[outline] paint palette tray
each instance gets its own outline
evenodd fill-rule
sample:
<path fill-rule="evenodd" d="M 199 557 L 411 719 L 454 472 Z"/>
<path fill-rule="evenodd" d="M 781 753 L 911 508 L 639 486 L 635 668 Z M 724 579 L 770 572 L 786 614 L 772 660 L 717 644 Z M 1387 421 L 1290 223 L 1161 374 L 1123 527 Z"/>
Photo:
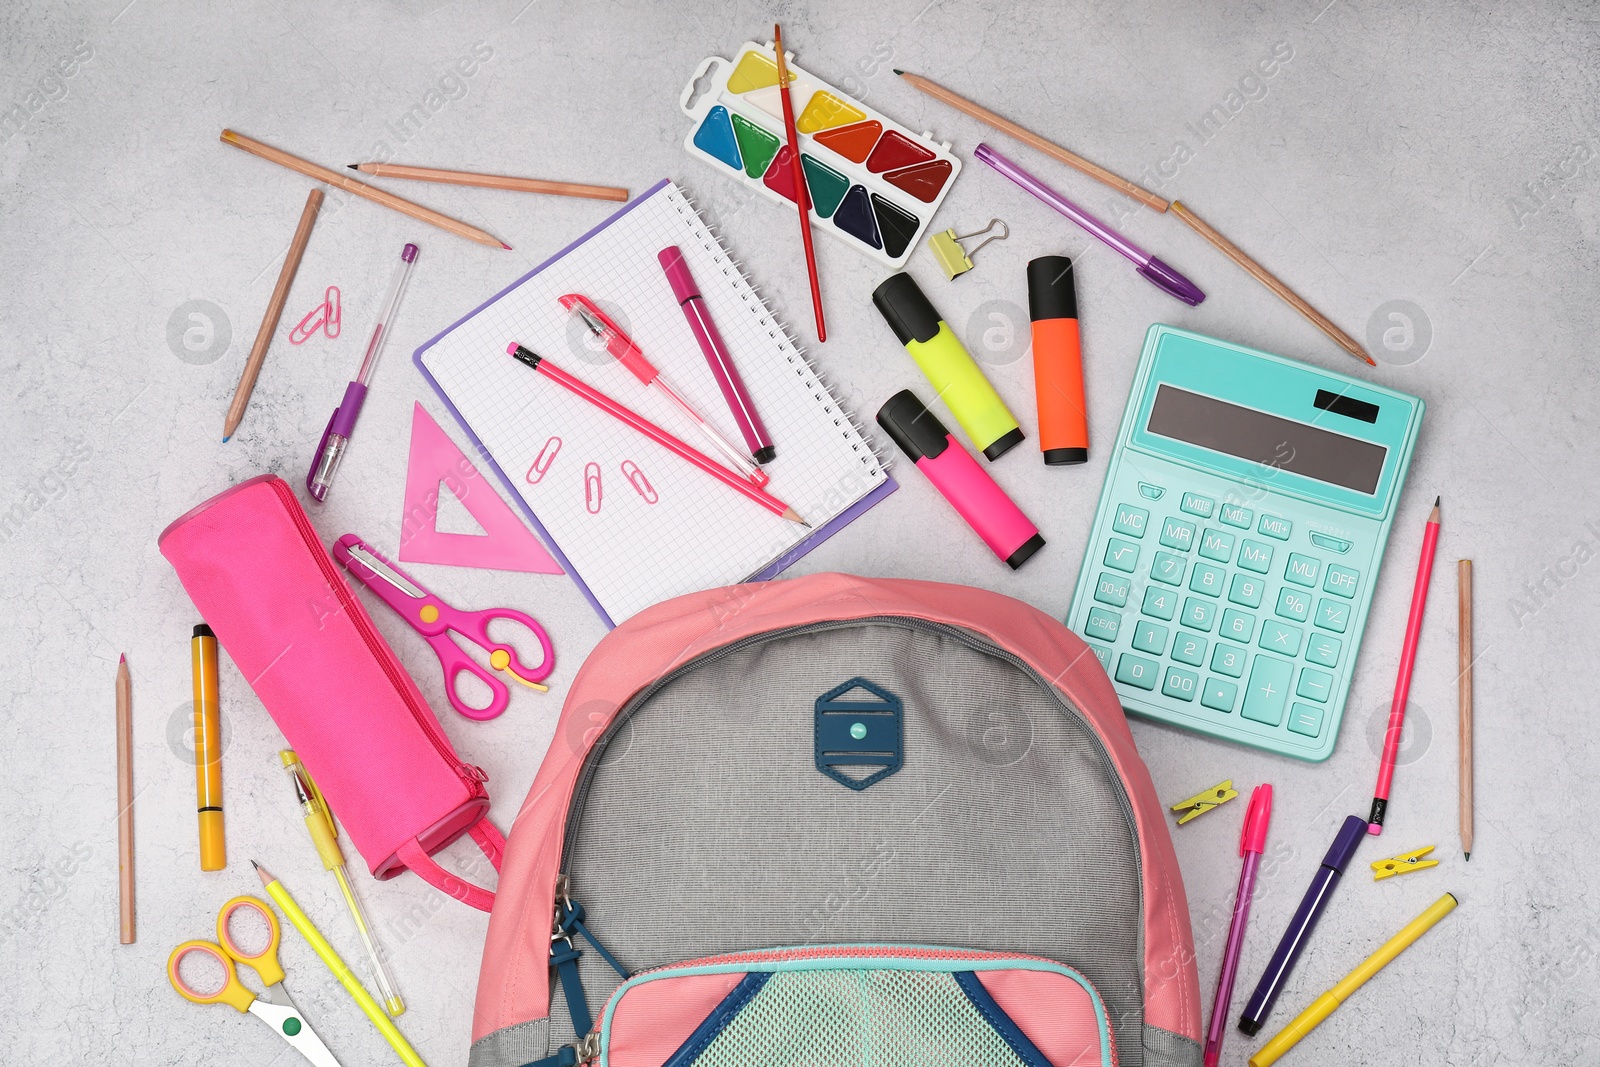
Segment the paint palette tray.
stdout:
<path fill-rule="evenodd" d="M 886 267 L 901 268 L 917 246 L 962 166 L 947 144 L 915 133 L 788 62 L 791 97 L 815 229 L 833 235 Z M 689 152 L 779 204 L 792 205 L 796 200 L 791 157 L 786 143 L 774 47 L 747 41 L 731 62 L 717 55 L 701 62 L 680 97 L 680 108 L 695 121 L 683 145 Z M 696 97 L 696 84 L 709 77 L 710 87 Z"/>

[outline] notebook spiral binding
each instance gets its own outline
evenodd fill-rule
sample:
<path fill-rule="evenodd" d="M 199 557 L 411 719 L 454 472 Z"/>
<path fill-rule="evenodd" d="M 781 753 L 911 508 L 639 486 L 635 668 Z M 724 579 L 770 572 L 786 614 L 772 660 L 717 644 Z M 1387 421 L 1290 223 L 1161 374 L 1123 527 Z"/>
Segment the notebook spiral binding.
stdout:
<path fill-rule="evenodd" d="M 786 357 L 791 364 L 798 358 L 810 372 L 813 380 L 822 392 L 813 391 L 813 395 L 835 419 L 836 426 L 841 418 L 851 426 L 869 454 L 861 457 L 863 465 L 870 469 L 874 462 L 879 469 L 889 470 L 893 462 L 892 454 L 883 447 L 853 413 L 836 400 L 832 386 L 823 370 L 802 350 L 799 340 L 787 325 L 776 320 L 762 297 L 758 287 L 722 242 L 717 227 L 705 218 L 691 195 L 673 182 L 672 188 L 692 216 L 711 239 L 711 243 L 702 246 L 720 263 L 725 263 L 746 285 L 741 298 L 748 306 L 753 296 L 755 303 L 749 310 L 759 318 L 760 325 L 773 336 L 781 334 L 787 342 L 791 355 Z M 856 452 L 862 451 L 862 444 L 851 445 Z M 684 208 L 676 207 L 681 215 Z M 725 267 L 722 274 L 729 275 Z"/>

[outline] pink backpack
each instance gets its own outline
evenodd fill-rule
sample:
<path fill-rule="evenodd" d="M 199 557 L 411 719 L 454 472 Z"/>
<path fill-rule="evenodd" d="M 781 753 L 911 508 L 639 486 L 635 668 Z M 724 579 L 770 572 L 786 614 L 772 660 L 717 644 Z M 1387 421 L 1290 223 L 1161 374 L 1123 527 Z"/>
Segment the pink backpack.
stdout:
<path fill-rule="evenodd" d="M 552 744 L 509 837 L 482 964 L 473 1029 L 472 1067 L 598 1063 L 612 1067 L 893 1067 L 919 1065 L 1191 1067 L 1201 1062 L 1200 1000 L 1186 900 L 1166 821 L 1111 684 L 1083 642 L 1052 617 L 997 593 L 945 584 L 824 574 L 687 595 L 643 611 L 604 638 L 575 677 Z"/>

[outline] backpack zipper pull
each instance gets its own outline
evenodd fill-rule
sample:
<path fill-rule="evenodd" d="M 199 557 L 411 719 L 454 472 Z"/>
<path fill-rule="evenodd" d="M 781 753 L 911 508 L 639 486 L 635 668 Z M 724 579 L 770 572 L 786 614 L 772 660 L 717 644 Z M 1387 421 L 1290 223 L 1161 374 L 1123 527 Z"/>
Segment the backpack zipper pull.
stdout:
<path fill-rule="evenodd" d="M 589 1032 L 573 1045 L 579 1063 L 584 1064 L 592 1062 L 598 1059 L 600 1052 L 600 1036 L 598 1032 Z"/>

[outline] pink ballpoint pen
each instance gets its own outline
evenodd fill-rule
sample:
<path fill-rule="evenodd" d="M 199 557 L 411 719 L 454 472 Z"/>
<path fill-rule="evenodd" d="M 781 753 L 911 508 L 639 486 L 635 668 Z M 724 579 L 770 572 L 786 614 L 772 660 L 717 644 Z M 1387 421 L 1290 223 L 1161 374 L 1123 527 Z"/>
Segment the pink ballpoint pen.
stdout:
<path fill-rule="evenodd" d="M 1262 784 L 1253 790 L 1241 833 L 1240 852 L 1243 862 L 1204 1051 L 1204 1067 L 1216 1067 L 1219 1058 L 1252 900 L 1254 886 L 1270 822 L 1273 797 L 1271 784 Z"/>

